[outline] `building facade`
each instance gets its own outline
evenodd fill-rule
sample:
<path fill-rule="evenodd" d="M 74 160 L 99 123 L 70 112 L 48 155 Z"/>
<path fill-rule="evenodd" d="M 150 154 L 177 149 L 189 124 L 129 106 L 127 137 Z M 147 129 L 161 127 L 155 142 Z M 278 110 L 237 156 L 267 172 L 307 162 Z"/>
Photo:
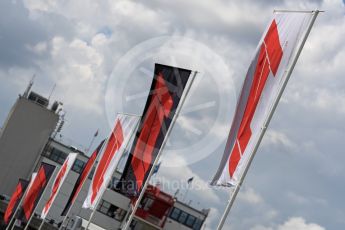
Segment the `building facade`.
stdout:
<path fill-rule="evenodd" d="M 208 210 L 197 210 L 180 201 L 176 198 L 162 191 L 157 187 L 150 185 L 147 190 L 138 209 L 130 228 L 134 230 L 177 229 L 186 229 L 200 230 L 208 215 Z M 55 201 L 52 208 L 46 218 L 56 225 L 60 224 L 63 219 L 60 215 L 66 203 L 81 170 L 88 158 L 83 152 L 52 139 L 42 155 L 40 162 L 44 162 L 52 164 L 59 168 L 67 156 L 71 152 L 75 152 L 79 153 L 78 157 L 74 164 Z M 90 229 L 120 229 L 124 226 L 130 205 L 130 199 L 127 197 L 115 191 L 116 183 L 122 175 L 118 170 L 113 174 L 113 179 L 104 194 L 91 221 Z M 76 216 L 81 218 L 83 227 L 85 228 L 92 211 L 82 208 L 82 204 L 86 197 L 92 177 L 92 172 L 85 183 L 79 195 L 68 216 L 68 220 L 72 220 Z M 38 215 L 49 197 L 50 192 L 45 192 L 42 199 L 36 211 Z M 47 191 L 51 191 L 52 181 L 47 186 Z"/>
<path fill-rule="evenodd" d="M 18 178 L 28 179 L 33 171 L 46 144 L 50 136 L 56 128 L 59 119 L 59 115 L 53 110 L 48 108 L 49 101 L 43 97 L 33 92 L 31 92 L 27 97 L 21 96 L 18 98 L 11 110 L 3 126 L 0 136 L 0 186 L 0 194 L 9 195 L 12 193 L 18 181 Z"/>
<path fill-rule="evenodd" d="M 82 151 L 51 137 L 52 133 L 57 131 L 60 117 L 57 103 L 48 109 L 49 101 L 36 93 L 32 92 L 27 95 L 19 97 L 11 110 L 0 134 L 0 193 L 8 197 L 12 194 L 19 178 L 30 178 L 32 173 L 38 170 L 42 161 L 54 165 L 59 169 L 69 153 L 74 152 L 78 153 L 78 157 L 62 186 L 47 216 L 50 228 L 57 228 L 63 221 L 62 213 L 79 175 L 88 159 L 87 155 Z M 135 230 L 166 229 L 190 229 L 197 230 L 201 229 L 208 215 L 208 210 L 197 210 L 182 202 L 170 194 L 161 191 L 159 187 L 150 185 L 146 192 L 131 224 L 131 229 Z M 117 169 L 95 212 L 89 229 L 95 230 L 108 229 L 121 229 L 125 224 L 128 217 L 131 204 L 131 200 L 115 190 L 117 182 L 121 177 L 120 169 Z M 90 217 L 91 210 L 83 209 L 82 205 L 87 195 L 93 173 L 92 170 L 69 213 L 66 224 L 77 219 L 81 220 L 81 227 L 85 228 Z M 35 216 L 31 226 L 35 229 L 40 222 L 39 217 L 45 204 L 49 198 L 52 188 L 53 181 L 58 171 L 57 169 L 48 184 L 34 212 Z M 0 201 L 0 212 L 4 212 L 7 201 Z M 121 161 L 127 161 L 124 157 Z"/>

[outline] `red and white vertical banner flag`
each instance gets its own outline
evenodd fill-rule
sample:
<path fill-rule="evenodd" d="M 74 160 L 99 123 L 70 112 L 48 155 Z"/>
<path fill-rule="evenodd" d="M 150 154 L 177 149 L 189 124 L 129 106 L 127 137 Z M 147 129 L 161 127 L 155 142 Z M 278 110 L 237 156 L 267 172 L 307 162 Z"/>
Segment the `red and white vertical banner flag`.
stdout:
<path fill-rule="evenodd" d="M 44 192 L 46 187 L 49 182 L 52 175 L 55 169 L 55 166 L 42 162 L 41 165 L 36 174 L 36 176 L 33 176 L 32 183 L 30 182 L 29 186 L 25 195 L 23 199 L 22 208 L 22 209 L 17 218 L 18 219 L 20 219 L 23 223 L 27 223 L 30 219 L 30 218 L 34 211 L 41 197 Z"/>
<path fill-rule="evenodd" d="M 33 173 L 32 173 L 30 181 L 28 185 L 25 193 L 23 197 L 23 201 L 21 209 L 18 211 L 20 211 L 15 218 L 19 219 L 23 218 L 24 214 L 24 203 L 27 199 L 28 194 L 31 192 L 34 181 L 35 182 L 37 174 L 39 173 L 35 172 Z"/>
<path fill-rule="evenodd" d="M 109 138 L 104 151 L 100 154 L 98 164 L 95 170 L 86 199 L 83 204 L 83 208 L 95 209 L 96 204 L 103 194 L 108 185 L 109 182 L 112 177 L 115 170 L 124 152 L 128 142 L 131 136 L 135 131 L 139 120 L 139 117 L 130 116 L 122 114 L 119 114 L 116 119 L 114 128 Z"/>
<path fill-rule="evenodd" d="M 105 138 L 98 146 L 92 154 L 86 164 L 83 168 L 76 182 L 68 200 L 62 213 L 61 212 L 61 216 L 65 216 L 67 215 L 69 210 L 73 204 L 76 200 L 80 192 L 92 169 L 97 158 L 97 157 L 101 150 L 105 141 Z"/>
<path fill-rule="evenodd" d="M 30 182 L 23 179 L 19 179 L 18 183 L 15 189 L 7 206 L 6 210 L 4 214 L 4 221 L 6 225 L 8 225 L 18 206 L 20 202 L 20 201 L 25 193 L 26 189 Z"/>
<path fill-rule="evenodd" d="M 29 192 L 35 179 L 37 175 L 37 173 L 32 173 L 32 175 L 30 181 L 28 183 L 23 195 L 22 200 L 23 201 L 25 200 L 28 192 L 28 190 Z M 11 219 L 12 217 L 17 218 L 19 219 L 23 217 L 24 213 L 23 214 L 23 209 L 19 209 L 19 214 L 18 212 L 16 216 L 12 216 Z M 4 218 L 5 224 L 8 224 L 6 218 L 7 220 L 6 214 L 5 212 Z M 16 210 L 13 211 L 15 212 L 11 215 L 15 215 Z M 9 206 L 11 202 L 12 201 L 10 201 Z M 19 205 L 21 202 L 18 203 L 18 204 Z M 9 208 L 8 206 L 7 209 Z M 7 210 L 6 211 L 7 213 Z M 10 219 L 9 220 L 10 222 Z"/>
<path fill-rule="evenodd" d="M 150 172 L 166 138 L 168 131 L 171 127 L 174 118 L 183 95 L 185 91 L 192 72 L 191 70 L 164 65 L 156 63 L 154 69 L 154 74 L 150 90 L 139 125 L 138 131 L 134 139 L 120 182 L 117 186 L 121 193 L 132 198 L 132 202 L 139 196 L 149 176 Z"/>
<path fill-rule="evenodd" d="M 65 160 L 63 164 L 57 174 L 55 179 L 53 183 L 51 194 L 42 211 L 41 216 L 42 219 L 45 219 L 62 185 L 73 165 L 78 155 L 78 153 L 70 153 Z"/>
<path fill-rule="evenodd" d="M 311 21 L 313 16 L 313 12 L 275 12 L 272 20 L 269 24 L 259 44 L 254 58 L 250 66 L 243 84 L 235 114 L 227 141 L 223 157 L 217 172 L 211 183 L 212 185 L 231 186 L 237 185 L 241 176 L 255 149 L 260 140 L 260 135 L 266 127 L 271 111 L 286 83 L 288 79 L 287 71 L 294 61 L 299 47 Z"/>

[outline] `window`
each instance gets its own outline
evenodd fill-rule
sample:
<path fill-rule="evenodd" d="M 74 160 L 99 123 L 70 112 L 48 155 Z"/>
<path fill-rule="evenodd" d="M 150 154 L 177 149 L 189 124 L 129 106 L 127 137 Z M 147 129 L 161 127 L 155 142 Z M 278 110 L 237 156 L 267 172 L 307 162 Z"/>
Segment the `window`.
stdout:
<path fill-rule="evenodd" d="M 98 210 L 100 212 L 107 215 L 109 209 L 111 205 L 110 203 L 103 200 L 102 200 L 99 205 Z"/>
<path fill-rule="evenodd" d="M 63 164 L 67 156 L 67 154 L 55 148 L 52 148 L 49 158 L 50 159 L 60 164 Z"/>
<path fill-rule="evenodd" d="M 186 221 L 188 214 L 182 211 L 178 219 L 178 222 L 182 223 L 182 224 Z"/>
<path fill-rule="evenodd" d="M 186 224 L 187 226 L 192 227 L 196 219 L 197 218 L 191 215 L 189 215 L 187 219 Z"/>
<path fill-rule="evenodd" d="M 81 173 L 85 165 L 86 164 L 82 161 L 78 159 L 76 159 L 72 168 L 72 170 L 78 173 Z"/>
<path fill-rule="evenodd" d="M 193 230 L 200 230 L 200 229 L 202 225 L 202 220 L 198 219 L 197 218 L 193 226 Z"/>
<path fill-rule="evenodd" d="M 151 207 L 154 201 L 153 199 L 146 197 L 145 196 L 140 205 L 140 209 L 141 207 L 144 211 L 148 211 Z"/>
<path fill-rule="evenodd" d="M 192 215 L 190 215 L 187 213 L 175 207 L 174 207 L 170 213 L 169 217 L 174 220 L 194 230 L 200 230 L 200 229 L 202 225 L 203 221 L 199 219 Z"/>
<path fill-rule="evenodd" d="M 102 199 L 97 209 L 99 212 L 105 215 L 109 216 L 109 217 L 121 222 L 124 218 L 126 214 L 126 211 L 118 207 L 117 207 L 110 203 Z"/>
<path fill-rule="evenodd" d="M 176 208 L 174 208 L 171 213 L 170 216 L 172 219 L 177 220 L 181 212 L 182 211 Z"/>

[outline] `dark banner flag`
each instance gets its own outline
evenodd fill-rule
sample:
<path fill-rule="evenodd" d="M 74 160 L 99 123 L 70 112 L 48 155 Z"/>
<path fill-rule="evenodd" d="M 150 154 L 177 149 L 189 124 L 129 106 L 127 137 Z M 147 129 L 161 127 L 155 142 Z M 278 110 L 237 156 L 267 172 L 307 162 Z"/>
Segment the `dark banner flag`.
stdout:
<path fill-rule="evenodd" d="M 10 200 L 7 206 L 7 208 L 4 214 L 4 221 L 6 225 L 8 225 L 18 206 L 22 198 L 29 183 L 29 181 L 23 179 L 19 179 L 19 181 L 13 194 L 12 195 Z"/>
<path fill-rule="evenodd" d="M 77 180 L 75 184 L 72 192 L 64 209 L 61 215 L 62 216 L 66 216 L 71 206 L 75 201 L 80 191 L 92 168 L 103 145 L 105 141 L 106 140 L 103 140 L 92 154 L 84 167 Z"/>
<path fill-rule="evenodd" d="M 41 165 L 33 182 L 23 199 L 22 208 L 20 215 L 20 216 L 17 218 L 22 220 L 22 222 L 27 223 L 29 220 L 34 211 L 34 210 L 40 199 L 55 169 L 55 166 L 42 162 Z"/>
<path fill-rule="evenodd" d="M 138 196 L 146 180 L 159 151 L 162 145 L 164 139 L 169 128 L 189 78 L 191 74 L 191 70 L 183 69 L 159 64 L 155 64 L 154 76 L 146 104 L 140 121 L 139 128 L 137 132 L 122 176 L 121 181 L 118 185 L 118 189 L 124 194 L 130 197 L 134 197 Z"/>

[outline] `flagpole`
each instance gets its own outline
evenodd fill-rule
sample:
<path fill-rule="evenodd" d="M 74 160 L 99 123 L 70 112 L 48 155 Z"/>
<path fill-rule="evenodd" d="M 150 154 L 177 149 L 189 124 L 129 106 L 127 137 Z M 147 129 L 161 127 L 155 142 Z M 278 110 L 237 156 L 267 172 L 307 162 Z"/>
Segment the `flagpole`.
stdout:
<path fill-rule="evenodd" d="M 66 178 L 70 172 L 72 167 L 76 160 L 78 156 L 78 152 L 68 171 L 67 170 L 67 174 L 63 176 L 64 178 L 63 180 L 58 183 L 60 183 L 59 186 L 58 190 L 55 193 L 55 195 L 49 208 L 47 211 L 47 212 L 44 217 L 40 226 L 38 229 L 38 230 L 42 230 L 41 229 L 43 226 L 45 222 L 46 217 L 48 214 L 50 210 L 50 209 L 54 202 L 56 197 L 61 189 L 63 183 Z M 69 158 L 67 158 L 64 163 L 65 165 L 65 162 L 68 166 L 68 162 Z M 52 186 L 54 186 L 56 179 L 56 178 L 58 175 L 55 176 L 55 181 L 54 181 Z M 60 168 L 57 174 L 59 174 L 59 173 L 61 169 L 61 168 Z M 45 207 L 44 205 L 43 209 L 43 211 Z M 52 191 L 51 196 L 53 193 Z M 64 165 L 60 166 L 62 167 Z"/>
<path fill-rule="evenodd" d="M 26 197 L 27 193 L 32 185 L 33 182 L 35 178 L 33 178 L 33 176 L 34 172 L 31 177 L 30 181 L 26 189 L 25 193 L 22 198 L 19 204 L 18 205 L 18 206 L 15 213 L 14 214 L 11 221 L 13 221 L 14 218 L 14 220 L 13 224 L 11 228 L 9 228 L 10 226 L 9 224 L 8 228 L 5 229 L 8 230 L 10 229 L 13 230 L 16 218 L 16 216 L 19 210 L 20 210 L 20 206 L 21 206 L 23 202 L 25 197 Z M 37 176 L 37 173 L 36 174 Z M 11 222 L 10 223 L 11 225 Z"/>
<path fill-rule="evenodd" d="M 85 229 L 88 230 L 94 215 L 96 211 L 102 196 L 103 196 L 104 192 L 97 201 L 95 206 L 94 209 L 93 209 L 88 221 L 87 225 Z M 107 182 L 107 187 L 108 185 L 108 180 Z"/>
<path fill-rule="evenodd" d="M 320 11 L 316 10 L 311 12 L 313 15 L 306 31 L 301 42 L 300 43 L 296 53 L 290 66 L 285 70 L 286 78 L 280 90 L 268 116 L 266 121 L 261 129 L 261 132 L 258 141 L 255 146 L 253 152 L 248 161 L 246 165 L 239 181 L 234 190 L 230 195 L 230 198 L 217 228 L 217 230 L 221 230 L 223 227 L 226 219 L 232 207 L 238 193 L 246 175 L 252 162 L 254 158 L 258 148 L 267 128 L 280 99 L 289 79 L 300 55 L 304 45 L 308 37 L 313 26 L 317 16 Z"/>
<path fill-rule="evenodd" d="M 100 199 L 98 200 L 97 200 L 96 204 L 90 215 L 90 217 L 89 217 L 87 225 L 85 229 L 88 230 L 91 223 L 91 221 L 94 215 L 99 204 Z M 109 139 L 108 137 L 106 144 L 103 146 L 107 146 L 109 142 L 110 137 Z M 102 156 L 101 152 L 98 157 L 99 158 L 103 157 Z M 112 129 L 109 136 L 111 136 L 113 132 L 113 131 Z M 92 181 L 94 180 L 91 180 L 91 182 L 90 186 L 92 186 Z M 99 162 L 100 158 L 99 160 L 98 158 L 98 164 Z M 102 193 L 101 198 L 103 195 Z M 103 149 L 102 150 L 103 152 Z M 107 185 L 108 187 L 108 184 Z"/>
<path fill-rule="evenodd" d="M 47 189 L 48 185 L 52 179 L 53 177 L 52 175 L 54 175 L 56 170 L 56 168 L 55 166 L 53 173 L 52 173 L 46 186 L 38 202 L 37 203 L 37 204 L 32 213 L 26 225 L 25 226 L 24 230 L 27 230 L 32 219 L 39 205 L 42 200 Z M 14 229 L 13 227 L 12 230 Z"/>
<path fill-rule="evenodd" d="M 123 229 L 128 230 L 132 221 L 141 201 L 146 190 L 155 167 L 158 163 L 160 157 L 167 141 L 173 126 L 176 120 L 179 115 L 179 113 L 189 92 L 193 82 L 198 72 L 194 70 L 194 73 L 187 87 L 183 97 L 181 98 L 181 102 L 180 102 L 172 121 L 168 129 L 160 149 L 154 161 L 146 180 L 133 209 L 125 226 Z"/>
<path fill-rule="evenodd" d="M 39 230 L 41 230 L 45 222 L 45 218 L 44 218 L 41 223 L 38 229 Z"/>
<path fill-rule="evenodd" d="M 91 221 L 94 215 L 99 204 L 100 199 L 98 199 L 94 208 L 93 210 L 92 208 L 92 213 L 91 213 L 89 218 L 88 221 L 87 225 L 85 229 L 88 230 L 91 223 Z M 103 146 L 107 146 L 109 142 L 110 137 L 107 140 L 106 144 Z M 100 158 L 101 158 L 103 154 L 99 154 L 98 158 Z M 112 135 L 113 131 L 112 129 L 110 133 L 109 137 L 110 136 Z M 91 182 L 90 186 L 92 186 L 92 181 L 94 180 L 91 180 Z M 101 159 L 98 159 L 98 164 L 99 162 L 99 160 Z M 102 194 L 100 198 L 104 195 Z M 103 149 L 102 150 L 103 152 Z M 108 187 L 108 184 L 107 185 Z"/>
<path fill-rule="evenodd" d="M 12 222 L 13 222 L 13 219 L 15 219 L 15 215 L 16 216 L 19 209 L 23 201 L 23 200 L 27 193 L 30 183 L 30 182 L 29 180 L 29 184 L 28 184 L 22 197 L 20 200 L 20 201 L 12 217 L 11 218 L 9 223 L 5 230 L 9 230 Z"/>
<path fill-rule="evenodd" d="M 63 225 L 71 211 L 74 205 L 74 204 L 78 197 L 79 193 L 77 194 L 76 195 L 75 201 L 71 204 L 71 205 L 68 210 L 65 217 L 63 219 L 60 228 L 59 226 L 59 230 L 63 230 L 62 229 L 64 226 Z M 92 170 L 92 169 L 95 165 L 97 161 L 97 159 L 96 159 L 90 168 L 90 172 L 88 173 L 87 177 L 90 175 L 90 173 Z M 105 140 L 104 142 L 98 154 L 103 151 L 103 149 L 105 145 Z M 82 189 L 85 184 L 85 183 L 87 180 L 88 179 L 86 178 L 82 184 L 81 187 L 81 191 Z M 67 228 L 67 225 L 66 226 Z"/>
<path fill-rule="evenodd" d="M 97 201 L 95 207 L 92 212 L 88 221 L 88 223 L 85 229 L 88 230 L 91 223 L 93 217 L 101 200 L 101 199 L 104 194 L 106 190 L 107 189 L 105 189 L 98 200 Z M 124 152 L 127 149 L 131 139 L 132 139 L 132 136 L 136 133 L 137 127 L 138 129 L 140 119 L 139 119 L 135 127 L 132 131 L 132 132 L 129 137 L 127 141 L 126 145 L 124 149 Z M 106 182 L 107 187 L 108 186 L 112 177 L 109 177 Z M 129 114 L 123 114 L 126 116 L 135 116 L 139 117 L 141 116 Z M 112 176 L 117 168 L 118 165 L 118 163 L 117 166 L 116 166 L 111 174 Z M 117 114 L 121 114 L 123 113 L 119 113 Z"/>

